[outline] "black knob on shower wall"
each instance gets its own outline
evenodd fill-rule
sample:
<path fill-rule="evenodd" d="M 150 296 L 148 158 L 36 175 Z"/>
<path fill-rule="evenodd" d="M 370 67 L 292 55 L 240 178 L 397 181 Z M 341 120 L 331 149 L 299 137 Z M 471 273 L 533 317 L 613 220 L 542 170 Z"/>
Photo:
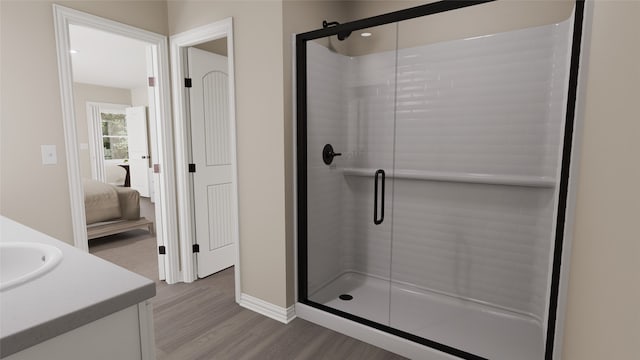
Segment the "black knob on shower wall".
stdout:
<path fill-rule="evenodd" d="M 339 153 L 335 153 L 333 148 L 331 144 L 326 144 L 323 149 L 322 153 L 322 157 L 324 162 L 326 165 L 330 165 L 332 162 L 334 157 L 336 156 L 340 156 L 343 154 Z"/>

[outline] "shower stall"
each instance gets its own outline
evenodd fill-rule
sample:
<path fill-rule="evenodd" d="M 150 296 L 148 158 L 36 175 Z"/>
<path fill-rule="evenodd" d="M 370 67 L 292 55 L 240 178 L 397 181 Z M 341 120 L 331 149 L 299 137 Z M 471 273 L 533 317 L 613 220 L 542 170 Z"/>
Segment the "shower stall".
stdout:
<path fill-rule="evenodd" d="M 344 24 L 325 22 L 324 28 L 296 36 L 297 94 L 297 215 L 298 303 L 417 344 L 448 358 L 537 360 L 553 358 L 561 264 L 583 10 L 582 2 L 574 3 L 563 20 L 540 24 L 510 25 L 506 31 L 486 33 L 487 17 L 457 28 L 466 12 L 485 5 L 483 1 L 443 1 Z"/>

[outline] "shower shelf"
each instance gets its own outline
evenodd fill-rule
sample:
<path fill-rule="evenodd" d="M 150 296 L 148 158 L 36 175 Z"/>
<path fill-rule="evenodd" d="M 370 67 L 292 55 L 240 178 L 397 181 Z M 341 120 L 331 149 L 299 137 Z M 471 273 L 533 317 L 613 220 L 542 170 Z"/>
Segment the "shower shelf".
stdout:
<path fill-rule="evenodd" d="M 529 187 L 552 188 L 556 186 L 556 181 L 553 177 L 541 176 L 504 175 L 473 173 L 460 173 L 431 171 L 401 170 L 389 171 L 386 176 L 390 178 L 418 180 L 448 182 L 484 184 Z M 342 173 L 346 176 L 374 176 L 376 169 L 358 168 L 344 168 Z"/>

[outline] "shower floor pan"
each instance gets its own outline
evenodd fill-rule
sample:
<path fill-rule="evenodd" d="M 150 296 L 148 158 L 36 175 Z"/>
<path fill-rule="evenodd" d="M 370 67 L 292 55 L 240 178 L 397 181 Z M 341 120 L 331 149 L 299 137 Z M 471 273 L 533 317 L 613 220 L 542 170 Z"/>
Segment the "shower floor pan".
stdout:
<path fill-rule="evenodd" d="M 543 329 L 538 321 L 527 316 L 511 312 L 474 302 L 423 290 L 396 283 L 391 284 L 391 294 L 389 294 L 389 281 L 358 273 L 348 272 L 326 285 L 309 297 L 312 301 L 367 319 L 452 347 L 493 360 L 538 360 L 544 358 Z M 338 297 L 344 294 L 352 295 L 352 300 L 343 300 Z"/>

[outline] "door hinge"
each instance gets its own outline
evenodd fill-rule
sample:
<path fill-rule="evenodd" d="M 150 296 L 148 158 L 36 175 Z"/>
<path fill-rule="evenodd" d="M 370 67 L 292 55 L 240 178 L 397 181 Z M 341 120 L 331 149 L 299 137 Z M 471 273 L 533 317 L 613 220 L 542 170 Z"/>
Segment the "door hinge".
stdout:
<path fill-rule="evenodd" d="M 159 254 L 163 255 L 166 254 L 166 247 L 164 246 L 159 246 L 158 248 Z"/>
<path fill-rule="evenodd" d="M 185 87 L 187 88 L 191 88 L 192 86 L 192 79 L 190 78 L 185 78 Z"/>
<path fill-rule="evenodd" d="M 199 253 L 200 251 L 199 244 L 193 244 L 193 253 Z"/>
<path fill-rule="evenodd" d="M 188 169 L 189 173 L 195 173 L 196 171 L 196 164 L 188 164 Z"/>
<path fill-rule="evenodd" d="M 160 173 L 160 164 L 153 164 L 153 172 L 156 173 Z"/>
<path fill-rule="evenodd" d="M 148 77 L 148 86 L 151 87 L 155 87 L 155 77 Z"/>

